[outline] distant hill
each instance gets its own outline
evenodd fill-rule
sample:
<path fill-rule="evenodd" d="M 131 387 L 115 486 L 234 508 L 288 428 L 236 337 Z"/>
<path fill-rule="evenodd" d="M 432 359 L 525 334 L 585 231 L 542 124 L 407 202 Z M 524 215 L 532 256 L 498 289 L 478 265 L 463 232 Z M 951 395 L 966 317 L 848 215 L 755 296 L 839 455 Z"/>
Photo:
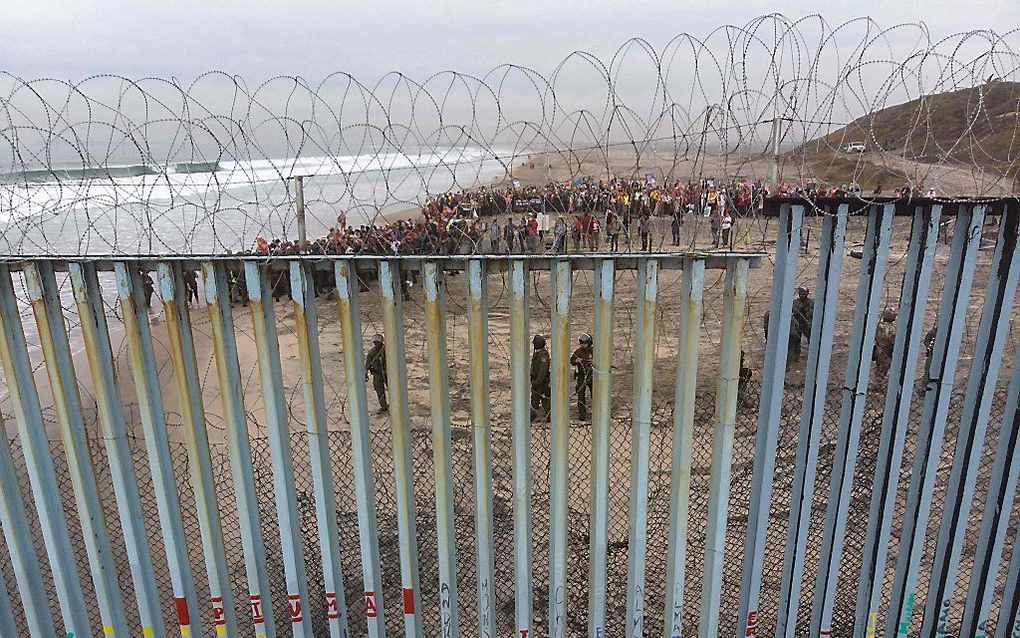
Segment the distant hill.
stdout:
<path fill-rule="evenodd" d="M 806 176 L 812 176 L 824 182 L 856 181 L 866 188 L 881 184 L 891 190 L 901 185 L 918 171 L 915 165 L 946 165 L 1014 178 L 1016 171 L 1014 164 L 1020 159 L 1020 83 L 993 80 L 978 86 L 923 97 L 862 116 L 846 126 L 804 144 L 786 154 L 783 164 L 797 164 Z M 867 150 L 864 154 L 846 153 L 846 145 L 857 142 L 865 144 Z"/>

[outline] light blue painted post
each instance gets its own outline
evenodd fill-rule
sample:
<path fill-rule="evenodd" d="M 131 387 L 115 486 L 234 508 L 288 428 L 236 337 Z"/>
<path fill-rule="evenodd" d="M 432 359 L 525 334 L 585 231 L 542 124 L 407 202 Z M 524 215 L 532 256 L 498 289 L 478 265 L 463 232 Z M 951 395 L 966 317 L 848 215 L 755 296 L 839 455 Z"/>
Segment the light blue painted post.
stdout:
<path fill-rule="evenodd" d="M 608 561 L 608 524 L 611 405 L 611 375 L 613 347 L 613 317 L 615 262 L 611 259 L 601 259 L 596 266 L 594 276 L 595 283 L 594 370 L 592 397 L 592 486 L 590 502 L 589 630 L 587 638 L 601 638 L 605 635 Z"/>
<path fill-rule="evenodd" d="M 0 580 L 0 635 L 7 636 L 18 636 L 18 632 L 9 597 L 7 591 L 7 584 L 2 580 Z"/>
<path fill-rule="evenodd" d="M 530 417 L 529 304 L 527 284 L 528 266 L 524 260 L 512 260 L 510 266 L 511 291 L 510 296 L 510 329 L 511 413 L 513 433 L 513 463 L 514 499 L 513 503 L 515 574 L 515 609 L 516 629 L 515 638 L 532 638 L 533 623 L 532 602 L 533 594 L 532 571 L 532 500 Z"/>
<path fill-rule="evenodd" d="M 118 293 L 122 311 L 131 370 L 139 405 L 140 417 L 152 479 L 180 630 L 182 636 L 201 635 L 201 610 L 196 597 L 182 521 L 176 480 L 173 471 L 159 379 L 156 367 L 147 310 L 144 304 L 140 273 L 135 267 L 124 262 L 116 262 L 115 267 Z"/>
<path fill-rule="evenodd" d="M 269 266 L 265 266 L 249 261 L 244 264 L 254 332 L 263 401 L 265 409 L 273 477 L 273 487 L 279 527 L 285 577 L 288 595 L 288 607 L 293 635 L 298 638 L 312 635 L 308 605 L 307 581 L 304 563 L 290 440 L 288 411 L 283 383 Z"/>
<path fill-rule="evenodd" d="M 291 296 L 293 301 L 307 426 L 310 464 L 315 492 L 316 515 L 324 582 L 325 610 L 331 638 L 347 638 L 349 631 L 337 522 L 337 510 L 334 479 L 331 468 L 321 359 L 318 337 L 318 324 L 313 275 L 310 265 L 296 260 L 290 263 Z"/>
<path fill-rule="evenodd" d="M 66 518 L 53 466 L 51 453 L 42 419 L 40 404 L 9 268 L 0 263 L 0 358 L 33 492 L 34 501 L 51 567 L 67 638 L 81 638 L 91 635 L 76 563 L 66 524 Z"/>
<path fill-rule="evenodd" d="M 996 589 L 1000 562 L 1009 530 L 1020 469 L 1020 345 L 1015 351 L 1011 378 L 1007 389 L 1006 400 L 991 477 L 986 495 L 981 528 L 976 549 L 967 596 L 963 611 L 960 636 L 985 637 L 988 632 L 992 599 Z M 1001 607 L 1008 608 L 1008 599 L 1004 595 Z M 1017 577 L 1015 572 L 1006 579 Z"/>
<path fill-rule="evenodd" d="M 831 634 L 831 621 L 839 568 L 846 529 L 847 517 L 862 420 L 868 393 L 871 363 L 876 331 L 880 313 L 882 286 L 887 265 L 894 210 L 894 204 L 871 207 L 860 274 L 845 378 L 837 439 L 833 460 L 833 468 L 822 536 L 819 569 L 811 615 L 810 633 L 815 636 Z"/>
<path fill-rule="evenodd" d="M 275 626 L 270 595 L 271 591 L 266 570 L 266 555 L 262 534 L 243 396 L 243 385 L 240 376 L 226 267 L 223 262 L 205 262 L 203 266 L 204 286 L 209 314 L 214 354 L 221 397 L 233 485 L 238 516 L 249 596 L 249 605 L 256 638 L 275 638 Z"/>
<path fill-rule="evenodd" d="M 898 552 L 886 623 L 886 636 L 907 636 L 911 621 L 918 575 L 935 486 L 936 470 L 940 458 L 945 428 L 969 301 L 977 257 L 979 252 L 984 216 L 984 206 L 965 205 L 960 207 L 950 251 L 943 294 L 937 320 L 937 328 L 925 392 L 923 412 L 915 444 L 914 461 L 898 547 Z"/>
<path fill-rule="evenodd" d="M 683 631 L 685 569 L 689 540 L 689 523 L 691 476 L 693 461 L 694 433 L 700 329 L 703 309 L 703 293 L 705 262 L 701 260 L 686 260 L 683 265 L 680 295 L 680 320 L 677 376 L 675 386 L 674 433 L 672 449 L 670 517 L 667 564 L 667 575 L 663 638 L 681 638 Z"/>
<path fill-rule="evenodd" d="M 633 408 L 629 521 L 627 604 L 626 628 L 628 635 L 634 638 L 642 638 L 644 634 L 645 574 L 647 541 L 648 494 L 653 372 L 655 357 L 655 316 L 657 297 L 658 260 L 641 258 L 638 262 L 636 311 L 636 347 L 633 377 Z"/>
<path fill-rule="evenodd" d="M 977 482 L 983 444 L 1010 325 L 1010 318 L 1020 277 L 1020 209 L 1009 205 L 1001 217 L 999 237 L 991 268 L 967 386 L 942 518 L 926 600 L 920 635 L 942 637 L 950 632 L 946 625 L 951 609 L 960 560 Z"/>
<path fill-rule="evenodd" d="M 335 278 L 338 294 L 345 381 L 348 389 L 348 416 L 350 423 L 355 495 L 358 513 L 358 524 L 366 610 L 368 638 L 384 638 L 385 624 L 376 513 L 374 504 L 375 488 L 372 464 L 371 441 L 367 404 L 359 295 L 355 262 L 341 259 L 335 263 Z"/>
<path fill-rule="evenodd" d="M 780 220 L 767 341 L 752 474 L 752 490 L 748 504 L 747 532 L 739 602 L 737 636 L 753 635 L 756 628 L 766 537 L 774 476 L 784 389 L 793 300 L 804 215 L 804 206 L 787 204 L 780 207 Z"/>
<path fill-rule="evenodd" d="M 916 206 L 901 295 L 880 436 L 867 531 L 865 537 L 855 614 L 854 636 L 874 638 L 882 591 L 885 581 L 885 570 L 901 465 L 907 430 L 924 320 L 937 244 L 941 205 Z"/>
<path fill-rule="evenodd" d="M 421 618 L 417 603 L 420 594 L 412 462 L 411 454 L 410 423 L 408 412 L 407 373 L 400 279 L 403 275 L 396 261 L 379 261 L 379 276 L 382 298 L 386 366 L 389 397 L 389 407 L 394 455 L 394 477 L 396 495 L 404 621 L 406 638 L 417 638 L 422 635 Z"/>
<path fill-rule="evenodd" d="M 548 606 L 549 638 L 564 638 L 566 634 L 567 542 L 567 523 L 569 496 L 569 458 L 570 398 L 568 381 L 570 332 L 569 313 L 571 286 L 571 261 L 557 260 L 552 267 L 552 282 L 554 291 L 551 339 L 551 402 L 550 489 L 549 596 Z"/>
<path fill-rule="evenodd" d="M 836 316 L 838 311 L 839 289 L 849 207 L 844 204 L 839 206 L 835 216 L 825 216 L 823 223 L 811 333 L 805 375 L 805 385 L 791 497 L 791 501 L 780 591 L 776 634 L 777 638 L 793 638 L 796 625 L 807 547 L 812 497 L 814 493 L 823 416 L 826 410 L 826 399 Z"/>
<path fill-rule="evenodd" d="M 149 541 L 144 521 L 124 412 L 117 390 L 118 384 L 103 301 L 95 264 L 87 262 L 79 263 L 72 262 L 68 266 L 93 384 L 93 391 L 105 446 L 132 576 L 143 636 L 150 632 L 154 636 L 166 635 L 154 573 Z"/>
<path fill-rule="evenodd" d="M 3 532 L 19 592 L 44 592 L 39 562 L 28 526 L 28 520 L 18 481 L 6 432 L 6 424 L 0 415 L 0 472 L 0 528 Z M 32 638 L 49 638 L 56 634 L 48 603 L 44 596 L 21 596 L 27 627 Z M 6 584 L 0 581 L 0 593 L 4 598 L 0 605 L 7 605 L 9 618 L 0 618 L 0 630 L 9 631 L 4 623 L 11 623 L 10 632 L 1 635 L 17 636 L 17 631 L 13 629 L 14 619 L 9 607 L 10 602 L 6 597 Z"/>
<path fill-rule="evenodd" d="M 217 636 L 238 636 L 235 610 L 224 546 L 209 445 L 201 387 L 195 353 L 190 314 L 185 294 L 183 271 L 180 263 L 162 262 L 157 266 L 157 277 L 167 323 L 167 332 L 182 420 L 182 429 L 188 454 L 190 476 L 209 586 L 214 630 Z"/>
<path fill-rule="evenodd" d="M 440 615 L 440 627 L 442 638 L 457 638 L 459 634 L 456 539 L 456 523 L 454 515 L 454 496 L 451 460 L 452 450 L 445 312 L 446 308 L 446 294 L 445 283 L 435 262 L 424 262 L 425 318 L 430 403 L 432 426 L 432 444 L 434 460 Z"/>
<path fill-rule="evenodd" d="M 80 396 L 55 276 L 50 262 L 38 262 L 27 265 L 23 271 L 28 295 L 35 317 L 53 402 L 69 472 L 105 636 L 127 637 L 127 627 L 104 512 L 95 477 L 95 471 L 85 429 Z"/>
<path fill-rule="evenodd" d="M 1011 559 L 1007 567 L 1007 578 L 1001 601 L 994 638 L 1015 638 L 1020 635 L 1020 545 L 1014 544 Z"/>
<path fill-rule="evenodd" d="M 488 296 L 485 264 L 480 260 L 470 260 L 468 266 L 469 316 L 468 320 L 471 409 L 473 430 L 473 454 L 477 508 L 476 513 L 476 538 L 478 573 L 477 583 L 479 604 L 479 630 L 481 638 L 493 638 L 497 635 L 496 618 L 496 587 L 494 575 L 492 460 L 491 439 L 488 333 Z"/>
<path fill-rule="evenodd" d="M 735 421 L 743 327 L 746 313 L 747 280 L 749 264 L 746 259 L 729 258 L 725 277 L 722 336 L 720 359 L 720 376 L 717 389 L 713 443 L 713 458 L 709 499 L 701 609 L 699 621 L 699 638 L 716 638 L 719 633 L 719 621 L 722 605 L 721 593 L 725 559 L 725 542 L 735 428 Z"/>

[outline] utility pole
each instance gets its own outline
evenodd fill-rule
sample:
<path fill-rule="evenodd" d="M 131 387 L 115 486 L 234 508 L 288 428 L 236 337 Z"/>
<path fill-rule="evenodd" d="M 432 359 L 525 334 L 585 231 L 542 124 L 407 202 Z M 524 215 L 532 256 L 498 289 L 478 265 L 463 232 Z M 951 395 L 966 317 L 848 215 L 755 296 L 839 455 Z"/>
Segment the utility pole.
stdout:
<path fill-rule="evenodd" d="M 303 189 L 303 176 L 295 176 L 296 204 L 296 214 L 297 218 L 299 247 L 302 252 L 307 251 L 308 247 L 307 242 L 305 212 Z"/>
<path fill-rule="evenodd" d="M 779 183 L 780 138 L 780 126 L 781 118 L 777 115 L 773 118 L 772 133 L 772 157 L 770 171 L 770 184 L 773 190 L 773 194 L 778 191 Z"/>

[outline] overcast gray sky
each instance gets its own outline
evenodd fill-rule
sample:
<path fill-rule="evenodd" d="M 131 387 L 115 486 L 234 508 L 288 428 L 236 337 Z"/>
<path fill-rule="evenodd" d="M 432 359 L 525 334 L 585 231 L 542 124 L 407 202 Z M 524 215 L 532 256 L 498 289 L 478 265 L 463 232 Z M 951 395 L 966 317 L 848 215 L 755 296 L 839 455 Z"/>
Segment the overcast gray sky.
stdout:
<path fill-rule="evenodd" d="M 607 59 L 625 39 L 642 36 L 659 49 L 678 32 L 705 34 L 723 24 L 741 24 L 758 15 L 776 10 L 792 18 L 818 12 L 834 25 L 850 17 L 869 15 L 884 26 L 923 19 L 935 36 L 983 27 L 1003 32 L 1017 26 L 1017 0 L 967 0 L 965 12 L 957 0 L 866 1 L 810 0 L 767 2 L 722 0 L 618 1 L 501 1 L 473 2 L 446 0 L 415 2 L 380 0 L 370 2 L 282 1 L 148 2 L 130 1 L 6 0 L 0 24 L 0 68 L 23 78 L 48 77 L 75 79 L 104 72 L 132 76 L 172 76 L 186 80 L 207 70 L 221 70 L 253 80 L 278 74 L 300 75 L 313 79 L 341 69 L 369 82 L 388 71 L 399 70 L 418 78 L 446 69 L 478 74 L 509 61 L 545 72 L 573 50 L 584 49 Z"/>

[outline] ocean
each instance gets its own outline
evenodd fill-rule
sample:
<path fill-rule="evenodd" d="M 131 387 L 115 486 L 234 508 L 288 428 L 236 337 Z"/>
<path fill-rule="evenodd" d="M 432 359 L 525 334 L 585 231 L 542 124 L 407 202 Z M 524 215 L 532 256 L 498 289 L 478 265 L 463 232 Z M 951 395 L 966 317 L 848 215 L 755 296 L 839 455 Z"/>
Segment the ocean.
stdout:
<path fill-rule="evenodd" d="M 99 168 L 67 166 L 0 173 L 0 255 L 205 254 L 251 249 L 257 237 L 297 237 L 293 176 L 304 176 L 304 195 L 309 239 L 325 234 L 343 210 L 350 226 L 384 221 L 388 215 L 419 207 L 429 194 L 471 187 L 506 175 L 512 153 L 474 147 L 440 148 L 412 152 L 383 150 L 348 155 L 190 161 L 159 164 L 117 164 Z"/>

